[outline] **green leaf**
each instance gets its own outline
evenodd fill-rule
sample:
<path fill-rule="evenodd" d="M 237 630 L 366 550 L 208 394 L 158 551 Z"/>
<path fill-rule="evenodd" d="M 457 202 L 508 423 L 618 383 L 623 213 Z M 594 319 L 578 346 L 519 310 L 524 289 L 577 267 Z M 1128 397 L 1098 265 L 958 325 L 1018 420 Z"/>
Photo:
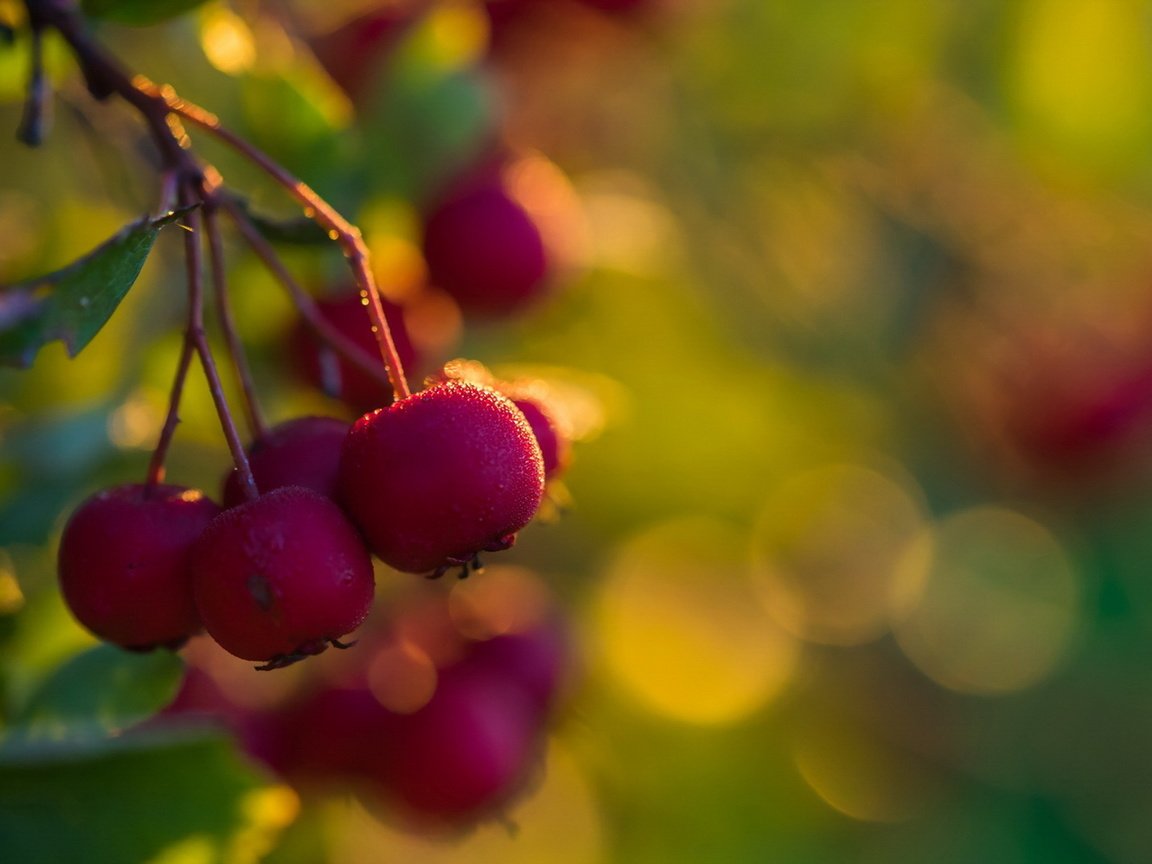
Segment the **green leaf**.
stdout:
<path fill-rule="evenodd" d="M 142 653 L 128 652 L 111 645 L 99 645 L 72 658 L 45 681 L 15 719 L 11 734 L 14 741 L 23 742 L 45 739 L 59 740 L 101 736 L 109 732 L 119 732 L 150 716 L 173 699 L 183 677 L 184 665 L 179 656 L 164 650 Z"/>
<path fill-rule="evenodd" d="M 57 340 L 64 342 L 71 357 L 77 355 L 105 324 L 134 283 L 161 228 L 188 212 L 187 208 L 157 218 L 147 217 L 127 226 L 111 239 L 63 269 L 30 281 L 0 288 L 0 365 L 29 367 L 43 344 Z"/>
<path fill-rule="evenodd" d="M 272 786 L 237 755 L 230 740 L 218 734 L 153 731 L 126 735 L 83 744 L 30 745 L 0 757 L 0 845 L 4 860 L 30 864 L 68 862 L 91 864 L 139 864 L 158 861 L 226 862 L 244 864 L 258 861 L 271 847 L 278 832 L 296 815 L 296 797 L 285 788 Z"/>
<path fill-rule="evenodd" d="M 248 218 L 265 238 L 274 243 L 306 246 L 331 244 L 333 239 L 313 220 L 303 216 L 290 219 L 278 219 L 253 212 L 248 201 L 241 198 L 235 198 L 235 203 L 244 211 Z"/>
<path fill-rule="evenodd" d="M 206 0 L 82 0 L 81 5 L 85 14 L 95 18 L 101 18 L 121 23 L 135 25 L 151 25 L 181 15 L 202 4 Z"/>

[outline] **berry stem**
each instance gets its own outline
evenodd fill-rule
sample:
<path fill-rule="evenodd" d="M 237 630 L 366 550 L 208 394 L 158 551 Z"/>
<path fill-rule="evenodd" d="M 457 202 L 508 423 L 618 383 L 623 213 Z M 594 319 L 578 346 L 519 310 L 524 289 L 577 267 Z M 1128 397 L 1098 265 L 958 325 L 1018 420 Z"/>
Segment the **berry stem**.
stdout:
<path fill-rule="evenodd" d="M 17 132 L 18 140 L 31 147 L 39 147 L 44 141 L 48 124 L 48 113 L 50 104 L 48 83 L 44 71 L 42 29 L 34 23 L 30 32 L 30 65 L 26 96 L 21 119 Z"/>
<path fill-rule="evenodd" d="M 383 308 L 369 262 L 369 251 L 358 228 L 345 219 L 309 186 L 293 176 L 259 150 L 221 125 L 217 116 L 180 98 L 169 88 L 153 91 L 158 97 L 164 99 L 171 112 L 210 132 L 255 164 L 292 195 L 304 208 L 304 215 L 326 230 L 341 247 L 350 267 L 371 321 L 371 325 L 387 369 L 394 393 L 401 399 L 411 394 Z"/>
<path fill-rule="evenodd" d="M 184 385 L 194 351 L 194 344 L 186 331 L 170 394 L 167 415 L 156 446 L 152 454 L 146 478 L 146 484 L 149 488 L 163 483 L 165 475 L 165 461 L 176 428 L 179 422 L 179 409 L 182 398 Z"/>
<path fill-rule="evenodd" d="M 235 324 L 228 291 L 227 276 L 224 265 L 224 249 L 219 225 L 217 201 L 215 197 L 205 203 L 203 220 L 208 243 L 211 276 L 217 314 L 233 367 L 243 395 L 243 402 L 248 428 L 253 439 L 259 439 L 266 433 L 267 428 L 259 403 L 250 366 Z"/>
<path fill-rule="evenodd" d="M 220 206 L 233 220 L 240 234 L 274 277 L 285 287 L 309 331 L 318 339 L 327 345 L 341 357 L 384 386 L 391 386 L 391 379 L 387 371 L 378 360 L 346 337 L 321 315 L 315 302 L 292 275 L 277 254 L 273 246 L 263 236 L 240 207 L 225 197 L 220 197 Z"/>
<path fill-rule="evenodd" d="M 191 341 L 200 360 L 228 447 L 239 475 L 241 487 L 247 500 L 255 500 L 259 494 L 245 451 L 226 400 L 220 378 L 205 333 L 203 317 L 203 258 L 201 246 L 201 214 L 197 208 L 188 213 L 185 221 L 187 228 L 184 239 L 189 302 L 187 338 Z M 207 196 L 203 189 L 191 188 L 190 184 L 184 184 L 181 191 L 181 203 L 189 207 Z"/>

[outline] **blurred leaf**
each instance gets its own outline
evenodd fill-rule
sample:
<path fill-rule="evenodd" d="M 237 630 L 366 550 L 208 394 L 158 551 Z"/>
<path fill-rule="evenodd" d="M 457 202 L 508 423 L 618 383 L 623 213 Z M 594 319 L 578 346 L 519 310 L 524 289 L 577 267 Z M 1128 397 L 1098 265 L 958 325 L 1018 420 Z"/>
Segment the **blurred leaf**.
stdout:
<path fill-rule="evenodd" d="M 150 716 L 173 699 L 183 676 L 184 664 L 176 654 L 161 650 L 145 653 L 132 653 L 110 645 L 99 645 L 72 658 L 46 680 L 15 720 L 14 737 L 19 740 L 32 740 L 46 737 L 56 739 L 94 733 L 116 732 Z"/>
<path fill-rule="evenodd" d="M 82 0 L 81 5 L 84 12 L 92 17 L 103 18 L 121 23 L 136 25 L 147 25 L 157 23 L 181 15 L 202 4 L 206 0 Z"/>
<path fill-rule="evenodd" d="M 123 864 L 160 860 L 239 863 L 256 861 L 269 849 L 277 832 L 295 816 L 296 798 L 284 788 L 270 787 L 236 755 L 229 740 L 215 735 L 152 732 L 67 744 L 31 744 L 7 750 L 0 760 L 0 844 L 6 860 L 28 863 L 73 861 L 89 864 Z"/>
<path fill-rule="evenodd" d="M 56 340 L 64 342 L 71 356 L 78 354 L 102 328 L 136 280 L 160 229 L 188 212 L 187 208 L 156 219 L 147 217 L 127 226 L 111 239 L 65 268 L 37 279 L 0 289 L 0 364 L 28 367 L 43 344 Z"/>
<path fill-rule="evenodd" d="M 326 231 L 313 220 L 303 216 L 291 219 L 277 219 L 253 212 L 248 201 L 242 198 L 235 198 L 236 202 L 263 236 L 271 242 L 305 246 L 330 244 L 332 241 Z"/>
<path fill-rule="evenodd" d="M 442 72 L 402 66 L 372 91 L 379 96 L 368 108 L 364 121 L 368 143 L 372 156 L 367 165 L 377 187 L 403 195 L 419 198 L 428 196 L 434 186 L 457 174 L 474 159 L 493 134 L 495 119 L 495 98 L 492 82 L 474 70 Z"/>

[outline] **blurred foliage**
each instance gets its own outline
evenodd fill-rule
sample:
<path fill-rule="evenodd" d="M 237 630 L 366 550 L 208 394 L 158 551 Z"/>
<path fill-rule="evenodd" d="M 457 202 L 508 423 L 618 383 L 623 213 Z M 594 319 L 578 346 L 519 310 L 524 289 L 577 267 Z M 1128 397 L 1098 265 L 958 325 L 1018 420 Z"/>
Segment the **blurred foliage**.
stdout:
<path fill-rule="evenodd" d="M 132 66 L 205 105 L 364 225 L 385 293 L 402 300 L 421 282 L 418 214 L 451 177 L 498 146 L 543 155 L 564 180 L 545 200 L 555 214 L 574 201 L 579 215 L 563 223 L 566 269 L 550 300 L 512 322 L 466 322 L 454 353 L 541 376 L 564 396 L 582 431 L 554 520 L 529 527 L 503 559 L 537 569 L 567 604 L 584 648 L 584 682 L 552 740 L 541 784 L 507 815 L 452 843 L 409 835 L 338 798 L 298 802 L 240 756 L 226 735 L 67 733 L 72 718 L 136 716 L 158 706 L 174 672 L 161 657 L 115 662 L 67 617 L 54 584 L 54 547 L 66 512 L 95 487 L 141 478 L 163 417 L 183 316 L 179 245 L 167 229 L 117 312 L 77 358 L 49 344 L 30 370 L 0 369 L 0 808 L 0 859 L 131 862 L 306 861 L 696 862 L 1098 864 L 1152 861 L 1147 779 L 1152 775 L 1152 341 L 1152 73 L 1146 53 L 1152 5 L 1144 0 L 886 0 L 653 0 L 627 16 L 559 0 L 486 40 L 479 2 L 440 0 L 373 66 L 365 97 L 355 101 L 328 76 L 308 42 L 374 5 L 366 0 L 211 3 L 150 29 L 103 23 L 99 33 Z M 62 268 L 155 207 L 155 182 L 123 104 L 93 105 L 60 45 L 50 39 L 47 62 L 59 91 L 50 140 L 36 153 L 6 144 L 0 153 L 0 282 L 16 285 Z M 348 411 L 293 379 L 283 353 L 291 306 L 248 253 L 228 238 L 233 302 L 270 418 Z M 168 477 L 216 493 L 228 462 L 206 387 L 192 376 Z M 250 165 L 195 132 L 194 143 L 282 242 L 300 213 Z M 338 250 L 281 243 L 286 262 L 315 293 L 347 278 Z M 17 127 L 27 46 L 0 47 L 0 126 Z M 460 321 L 427 307 L 428 333 L 448 344 Z M 22 718 L 64 725 L 62 738 L 27 741 Z M 100 4 L 165 16 L 190 3 Z M 238 661 L 228 674 L 263 698 L 249 668 Z"/>

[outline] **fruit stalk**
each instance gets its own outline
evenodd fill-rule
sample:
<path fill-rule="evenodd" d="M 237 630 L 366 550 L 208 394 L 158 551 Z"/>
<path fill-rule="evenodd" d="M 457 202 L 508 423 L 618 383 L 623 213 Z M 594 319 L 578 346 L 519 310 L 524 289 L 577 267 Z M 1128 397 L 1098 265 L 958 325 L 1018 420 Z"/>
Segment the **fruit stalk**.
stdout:
<path fill-rule="evenodd" d="M 188 323 L 187 336 L 199 357 L 230 453 L 240 476 L 241 487 L 247 499 L 252 500 L 259 495 L 244 448 L 224 394 L 219 374 L 206 338 L 203 319 L 203 265 L 201 245 L 201 215 L 198 209 L 191 209 L 186 218 L 187 231 L 184 236 L 188 294 Z M 190 189 L 186 184 L 181 193 L 182 204 L 189 206 L 205 195 L 204 189 Z"/>

